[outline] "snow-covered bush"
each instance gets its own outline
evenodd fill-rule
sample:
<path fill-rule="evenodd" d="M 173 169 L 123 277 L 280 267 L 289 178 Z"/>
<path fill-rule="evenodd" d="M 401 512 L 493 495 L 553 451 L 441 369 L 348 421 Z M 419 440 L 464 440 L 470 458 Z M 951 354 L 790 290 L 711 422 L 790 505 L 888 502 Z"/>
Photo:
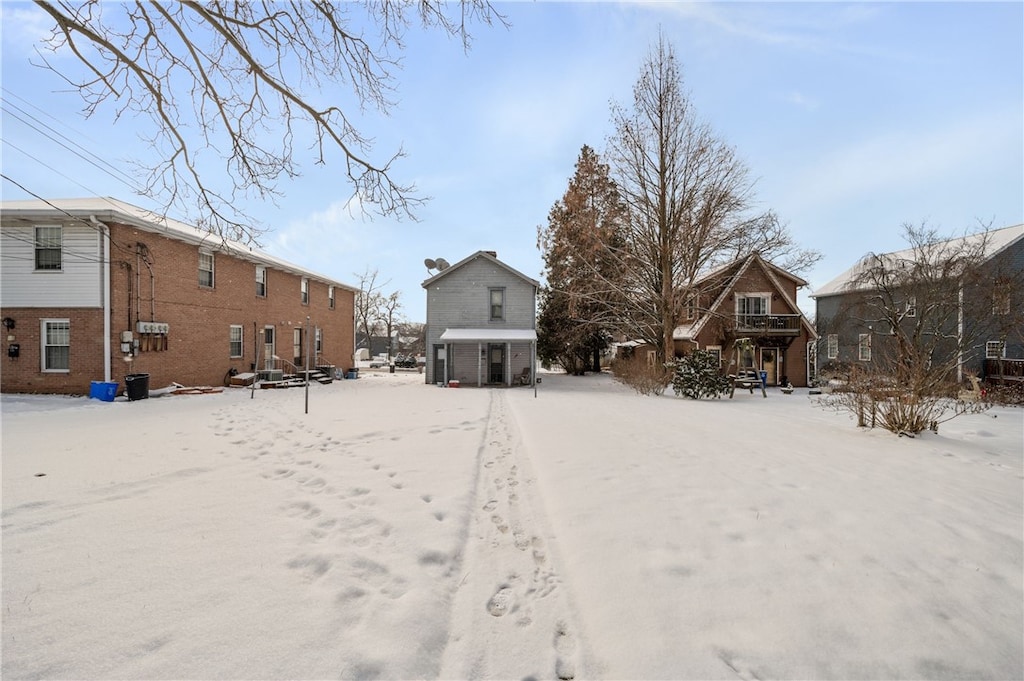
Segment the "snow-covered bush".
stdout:
<path fill-rule="evenodd" d="M 667 365 L 673 372 L 672 386 L 675 394 L 695 399 L 718 397 L 730 389 L 730 380 L 720 372 L 718 356 L 703 350 L 695 350 Z"/>

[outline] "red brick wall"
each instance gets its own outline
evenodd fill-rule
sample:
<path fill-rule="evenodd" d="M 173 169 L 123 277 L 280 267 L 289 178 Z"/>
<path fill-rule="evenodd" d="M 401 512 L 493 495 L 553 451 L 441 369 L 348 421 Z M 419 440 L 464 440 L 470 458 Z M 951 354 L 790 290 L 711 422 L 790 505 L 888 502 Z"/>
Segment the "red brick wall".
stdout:
<path fill-rule="evenodd" d="M 353 322 L 354 292 L 336 286 L 334 310 L 328 307 L 328 283 L 310 279 L 308 305 L 301 304 L 300 276 L 267 266 L 267 297 L 256 296 L 255 263 L 217 251 L 218 241 L 210 240 L 214 256 L 214 288 L 200 287 L 198 280 L 198 246 L 115 223 L 111 228 L 112 247 L 111 278 L 111 380 L 122 382 L 127 373 L 149 373 L 151 390 L 174 382 L 186 385 L 222 385 L 228 370 L 249 371 L 254 361 L 254 327 L 274 326 L 277 337 L 277 356 L 292 360 L 292 329 L 308 322 L 323 329 L 323 357 L 343 370 L 351 367 L 354 341 Z M 21 357 L 15 362 L 6 361 L 1 375 L 3 392 L 42 392 L 88 394 L 91 380 L 103 380 L 102 309 L 5 309 L 2 314 L 18 320 L 14 334 L 21 346 Z M 40 369 L 39 319 L 46 317 L 71 318 L 71 371 L 67 374 L 41 374 Z M 130 330 L 138 340 L 137 321 L 169 323 L 166 350 L 149 349 L 136 353 L 130 363 L 125 362 L 120 343 L 121 332 Z M 243 327 L 243 357 L 230 358 L 230 325 Z M 310 354 L 314 354 L 314 337 L 310 337 Z"/>
<path fill-rule="evenodd" d="M 3 308 L 0 315 L 14 319 L 16 326 L 13 330 L 0 329 L 4 334 L 2 365 L 0 372 L 3 392 L 79 394 L 89 395 L 90 381 L 103 381 L 103 329 L 102 310 L 94 308 Z M 41 372 L 41 319 L 68 319 L 70 323 L 70 349 L 69 354 L 70 372 Z M 18 359 L 7 358 L 7 348 L 13 342 L 21 347 Z M 8 340 L 11 335 L 15 340 Z"/>

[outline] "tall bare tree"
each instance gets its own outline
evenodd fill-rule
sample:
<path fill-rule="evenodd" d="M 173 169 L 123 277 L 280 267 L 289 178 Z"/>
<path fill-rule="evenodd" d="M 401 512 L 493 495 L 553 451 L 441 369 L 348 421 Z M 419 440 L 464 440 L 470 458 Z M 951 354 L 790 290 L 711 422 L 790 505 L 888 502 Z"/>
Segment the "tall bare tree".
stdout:
<path fill-rule="evenodd" d="M 323 164 L 340 151 L 346 180 L 362 206 L 374 206 L 379 213 L 410 217 L 422 201 L 411 184 L 403 184 L 392 178 L 393 163 L 404 154 L 401 149 L 380 160 L 371 159 L 372 142 L 358 130 L 356 115 L 369 108 L 385 113 L 393 106 L 392 95 L 405 31 L 413 18 L 461 39 L 468 49 L 471 22 L 506 21 L 486 0 L 464 0 L 460 2 L 384 0 L 339 3 L 323 0 L 282 2 L 258 1 L 103 2 L 96 0 L 34 1 L 56 24 L 40 52 L 43 65 L 57 73 L 81 93 L 88 116 L 109 103 L 117 115 L 150 117 L 154 127 L 148 142 L 163 158 L 157 165 L 144 168 L 144 193 L 188 211 L 198 210 L 198 223 L 225 236 L 253 241 L 260 232 L 236 207 L 240 197 L 275 197 L 279 180 L 300 173 L 294 147 L 311 148 L 313 161 Z M 71 60 L 46 58 L 46 51 L 73 55 L 85 72 L 73 70 Z M 226 166 L 233 187 L 225 191 L 209 178 L 222 176 Z"/>
<path fill-rule="evenodd" d="M 384 297 L 381 292 L 388 282 L 378 282 L 378 270 L 367 267 L 361 275 L 355 275 L 359 280 L 359 290 L 355 297 L 354 309 L 356 330 L 362 333 L 365 339 L 368 352 L 372 353 L 372 342 L 381 316 L 380 311 Z"/>
<path fill-rule="evenodd" d="M 690 99 L 683 90 L 681 73 L 672 46 L 661 35 L 644 63 L 634 88 L 632 109 L 615 104 L 612 109 L 615 131 L 608 141 L 608 159 L 629 213 L 625 248 L 620 254 L 620 263 L 630 285 L 623 289 L 622 304 L 615 314 L 624 330 L 654 345 L 661 362 L 672 352 L 672 333 L 683 316 L 686 300 L 692 296 L 694 281 L 709 268 L 725 260 L 762 250 L 768 258 L 773 239 L 781 250 L 801 251 L 790 242 L 777 241 L 786 230 L 772 214 L 751 217 L 752 186 L 747 168 L 732 148 L 718 137 L 708 125 L 700 121 Z M 809 251 L 798 257 L 797 262 L 812 263 L 817 255 Z"/>
<path fill-rule="evenodd" d="M 394 355 L 394 333 L 396 326 L 401 321 L 400 314 L 401 305 L 400 296 L 400 292 L 396 291 L 386 295 L 379 296 L 378 313 L 378 319 L 383 326 L 388 342 L 388 358 L 391 359 Z"/>

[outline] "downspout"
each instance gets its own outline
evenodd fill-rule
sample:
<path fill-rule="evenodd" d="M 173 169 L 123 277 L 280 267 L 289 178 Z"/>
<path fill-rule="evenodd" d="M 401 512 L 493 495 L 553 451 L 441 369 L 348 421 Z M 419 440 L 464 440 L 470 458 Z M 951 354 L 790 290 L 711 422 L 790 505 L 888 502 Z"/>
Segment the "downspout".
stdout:
<path fill-rule="evenodd" d="M 110 293 L 111 259 L 110 238 L 109 227 L 98 220 L 94 215 L 90 215 L 90 221 L 100 229 L 102 253 L 102 282 L 103 314 L 104 382 L 110 382 L 111 378 L 111 310 Z"/>

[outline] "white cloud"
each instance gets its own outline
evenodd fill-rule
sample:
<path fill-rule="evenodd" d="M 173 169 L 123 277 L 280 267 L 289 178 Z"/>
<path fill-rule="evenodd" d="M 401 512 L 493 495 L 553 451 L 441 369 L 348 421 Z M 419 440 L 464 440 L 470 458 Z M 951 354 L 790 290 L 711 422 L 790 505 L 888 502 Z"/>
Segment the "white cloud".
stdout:
<path fill-rule="evenodd" d="M 7 58 L 11 58 L 10 53 L 24 57 L 34 55 L 41 42 L 45 42 L 49 38 L 54 27 L 54 19 L 34 5 L 26 3 L 10 3 L 0 2 L 0 26 L 2 26 L 2 41 Z M 47 59 L 58 58 L 67 51 L 61 51 L 53 54 L 47 53 Z"/>
<path fill-rule="evenodd" d="M 268 240 L 266 250 L 274 255 L 324 273 L 339 276 L 344 282 L 351 278 L 351 272 L 339 272 L 339 263 L 351 263 L 354 254 L 365 250 L 367 226 L 363 219 L 358 198 L 333 202 L 324 209 L 290 221 L 284 227 L 276 229 Z"/>

